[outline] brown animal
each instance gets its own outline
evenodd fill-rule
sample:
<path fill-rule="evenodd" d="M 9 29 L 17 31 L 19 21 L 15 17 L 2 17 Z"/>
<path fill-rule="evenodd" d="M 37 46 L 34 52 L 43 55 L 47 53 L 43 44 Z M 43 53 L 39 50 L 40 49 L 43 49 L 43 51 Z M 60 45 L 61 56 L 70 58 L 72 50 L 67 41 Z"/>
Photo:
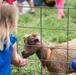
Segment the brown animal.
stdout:
<path fill-rule="evenodd" d="M 40 37 L 38 34 L 31 34 L 27 36 L 24 36 L 24 47 L 22 52 L 22 56 L 25 58 L 26 58 L 35 53 L 36 53 L 36 54 L 40 60 L 42 64 L 42 70 L 44 74 L 44 67 L 46 66 L 49 72 L 51 72 L 50 75 L 55 75 L 53 74 L 51 73 L 56 73 L 56 75 L 59 75 L 69 73 L 73 71 L 72 67 L 71 66 L 71 61 L 74 59 L 76 59 L 76 50 L 75 52 L 76 46 L 76 39 L 72 40 L 68 42 L 63 43 L 52 46 L 54 47 L 49 47 Z M 67 55 L 68 53 L 68 57 Z"/>
<path fill-rule="evenodd" d="M 44 0 L 44 1 L 47 6 L 54 7 L 55 3 L 55 0 Z"/>

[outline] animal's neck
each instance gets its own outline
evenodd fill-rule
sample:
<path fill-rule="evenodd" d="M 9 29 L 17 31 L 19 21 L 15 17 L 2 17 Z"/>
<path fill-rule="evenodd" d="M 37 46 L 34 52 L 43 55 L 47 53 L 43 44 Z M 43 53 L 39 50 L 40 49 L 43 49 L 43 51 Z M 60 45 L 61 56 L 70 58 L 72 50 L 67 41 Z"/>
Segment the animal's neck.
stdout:
<path fill-rule="evenodd" d="M 41 50 L 43 49 L 41 47 L 36 53 L 38 57 L 40 60 L 43 59 L 45 60 L 46 58 L 47 53 L 44 57 L 44 55 L 46 52 Z"/>
<path fill-rule="evenodd" d="M 46 64 L 48 61 L 50 57 L 51 52 L 52 51 L 46 48 L 46 49 L 39 48 L 41 49 L 36 52 L 36 53 L 38 57 L 39 58 L 43 65 L 47 65 Z M 49 53 L 49 54 L 48 55 L 48 53 Z"/>

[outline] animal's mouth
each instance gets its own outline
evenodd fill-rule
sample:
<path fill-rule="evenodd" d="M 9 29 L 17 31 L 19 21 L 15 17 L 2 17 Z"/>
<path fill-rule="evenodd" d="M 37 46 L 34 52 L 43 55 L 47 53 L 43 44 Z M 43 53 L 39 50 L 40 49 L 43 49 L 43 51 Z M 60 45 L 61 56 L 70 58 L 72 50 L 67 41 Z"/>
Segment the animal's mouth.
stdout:
<path fill-rule="evenodd" d="M 23 55 L 22 53 L 22 57 L 25 58 L 26 58 L 30 56 L 27 54 Z"/>
<path fill-rule="evenodd" d="M 25 58 L 29 57 L 29 54 L 24 52 L 23 50 L 22 55 L 22 57 Z"/>

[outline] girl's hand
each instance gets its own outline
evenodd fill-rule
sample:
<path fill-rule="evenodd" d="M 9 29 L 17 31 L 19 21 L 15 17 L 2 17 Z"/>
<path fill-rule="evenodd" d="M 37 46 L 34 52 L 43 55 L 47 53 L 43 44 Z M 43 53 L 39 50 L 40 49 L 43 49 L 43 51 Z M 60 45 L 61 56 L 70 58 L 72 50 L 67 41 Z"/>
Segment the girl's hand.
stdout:
<path fill-rule="evenodd" d="M 20 67 L 24 66 L 28 63 L 28 59 L 22 59 L 20 60 L 19 61 L 19 65 Z"/>

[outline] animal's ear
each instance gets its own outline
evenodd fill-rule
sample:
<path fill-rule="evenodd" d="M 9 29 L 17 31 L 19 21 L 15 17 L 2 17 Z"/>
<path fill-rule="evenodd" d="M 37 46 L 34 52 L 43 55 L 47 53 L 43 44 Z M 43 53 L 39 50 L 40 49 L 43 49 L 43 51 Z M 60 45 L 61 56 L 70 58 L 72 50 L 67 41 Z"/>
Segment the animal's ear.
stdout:
<path fill-rule="evenodd" d="M 40 35 L 39 37 L 38 35 L 34 40 L 35 42 L 39 42 L 41 39 Z"/>
<path fill-rule="evenodd" d="M 30 35 L 24 35 L 23 38 L 24 39 Z"/>
<path fill-rule="evenodd" d="M 24 41 L 29 35 L 24 35 L 23 37 Z"/>

